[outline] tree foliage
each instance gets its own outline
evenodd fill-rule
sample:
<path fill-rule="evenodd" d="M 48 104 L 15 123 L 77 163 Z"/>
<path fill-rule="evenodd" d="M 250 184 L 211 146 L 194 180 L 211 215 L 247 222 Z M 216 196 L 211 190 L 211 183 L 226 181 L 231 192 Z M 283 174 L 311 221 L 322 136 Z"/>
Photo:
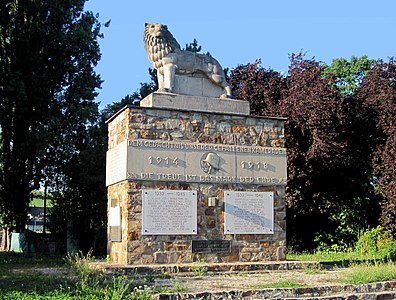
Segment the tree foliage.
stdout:
<path fill-rule="evenodd" d="M 344 221 L 333 217 L 342 213 L 346 216 L 353 216 L 356 230 L 374 221 L 368 217 L 372 211 L 366 207 L 372 196 L 372 185 L 370 185 L 370 151 L 361 124 L 362 118 L 356 115 L 360 108 L 357 102 L 341 94 L 334 84 L 334 77 L 324 75 L 324 66 L 311 59 L 306 59 L 301 54 L 292 55 L 288 74 L 284 76 L 272 70 L 266 70 L 260 67 L 258 62 L 244 66 L 240 66 L 232 71 L 230 83 L 238 97 L 250 101 L 252 113 L 258 115 L 286 116 L 286 146 L 288 150 L 288 182 L 286 191 L 288 232 L 289 243 L 304 249 L 314 246 L 313 239 L 324 231 L 328 232 L 332 225 L 334 230 Z M 351 215 L 350 212 L 359 207 L 359 214 Z M 344 239 L 351 239 L 350 234 Z"/>
<path fill-rule="evenodd" d="M 337 86 L 344 95 L 350 95 L 354 94 L 360 85 L 364 77 L 371 68 L 376 61 L 373 59 L 369 59 L 368 56 L 364 56 L 360 57 L 352 56 L 349 62 L 346 58 L 338 58 L 333 60 L 331 65 L 325 66 L 323 74 L 333 76 L 335 79 Z"/>
<path fill-rule="evenodd" d="M 276 71 L 270 70 L 266 70 L 260 66 L 261 61 L 257 60 L 254 64 L 241 65 L 232 70 L 229 82 L 232 87 L 232 91 L 236 98 L 246 100 L 250 102 L 250 109 L 252 114 L 258 115 L 277 116 L 279 112 L 278 104 L 284 97 L 287 91 L 286 82 L 286 78 Z"/>
<path fill-rule="evenodd" d="M 202 46 L 199 45 L 197 40 L 194 38 L 193 42 L 188 44 L 187 43 L 184 50 L 197 53 L 201 51 L 202 47 Z"/>
<path fill-rule="evenodd" d="M 81 128 L 81 132 L 74 137 L 74 147 L 73 151 L 69 153 L 63 164 L 60 165 L 58 169 L 61 178 L 54 186 L 57 192 L 55 194 L 55 204 L 51 216 L 51 231 L 61 246 L 67 239 L 72 240 L 77 248 L 86 252 L 92 249 L 97 254 L 102 254 L 106 253 L 107 203 L 105 180 L 105 173 L 107 142 L 107 133 L 105 121 L 97 112 L 97 120 L 85 128 Z"/>
<path fill-rule="evenodd" d="M 335 214 L 339 215 L 344 210 L 350 211 L 357 207 L 363 208 L 358 219 L 353 220 L 361 227 L 370 223 L 370 211 L 361 204 L 363 200 L 369 198 L 372 190 L 369 182 L 370 165 L 360 163 L 367 160 L 369 153 L 364 139 L 350 139 L 351 132 L 356 126 L 356 119 L 352 112 L 356 111 L 353 102 L 346 99 L 335 89 L 331 78 L 323 76 L 323 67 L 318 63 L 312 60 L 306 60 L 299 56 L 292 56 L 288 79 L 288 95 L 280 105 L 281 111 L 288 118 L 287 125 L 288 169 L 287 204 L 289 208 L 288 219 L 289 226 L 303 228 L 311 228 L 311 230 L 299 230 L 294 237 L 294 243 L 300 245 L 313 240 L 316 235 L 324 230 L 328 231 L 333 224 L 331 216 Z M 354 232 L 355 238 L 358 232 Z"/>
<path fill-rule="evenodd" d="M 101 57 L 97 40 L 100 36 L 100 25 L 92 12 L 83 12 L 84 0 L 47 1 L 13 0 L 1 0 L 0 5 L 0 122 L 1 129 L 0 178 L 0 219 L 4 227 L 14 227 L 18 230 L 23 230 L 26 220 L 30 191 L 37 188 L 45 176 L 57 171 L 56 164 L 63 161 L 65 149 L 71 153 L 75 150 L 74 138 L 92 119 L 92 112 L 97 111 L 97 106 L 93 101 L 96 95 L 95 89 L 100 86 L 101 81 L 93 68 Z"/>
<path fill-rule="evenodd" d="M 385 227 L 396 233 L 396 61 L 392 58 L 387 62 L 379 61 L 367 75 L 364 79 L 361 87 L 357 94 L 357 98 L 361 102 L 366 113 L 366 117 L 372 120 L 375 127 L 376 131 L 369 136 L 374 152 L 373 164 L 374 168 L 374 179 L 379 191 L 384 198 L 382 205 L 382 222 Z"/>

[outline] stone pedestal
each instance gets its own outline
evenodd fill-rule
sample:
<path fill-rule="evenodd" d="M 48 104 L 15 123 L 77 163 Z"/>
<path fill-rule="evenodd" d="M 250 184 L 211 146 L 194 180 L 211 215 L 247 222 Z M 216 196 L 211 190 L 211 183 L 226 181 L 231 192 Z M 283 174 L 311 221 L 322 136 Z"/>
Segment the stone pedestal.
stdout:
<path fill-rule="evenodd" d="M 108 167 L 107 171 L 109 231 L 108 251 L 113 262 L 132 264 L 144 264 L 187 263 L 196 261 L 213 262 L 248 262 L 285 259 L 286 237 L 285 187 L 286 181 L 286 156 L 284 146 L 284 119 L 278 118 L 250 117 L 246 113 L 246 107 L 242 105 L 237 110 L 242 109 L 241 114 L 237 114 L 234 109 L 226 110 L 233 105 L 225 106 L 226 113 L 214 110 L 208 99 L 195 97 L 153 94 L 144 100 L 149 107 L 127 107 L 116 114 L 108 121 L 109 136 Z M 197 232 L 192 229 L 191 233 L 173 234 L 149 233 L 162 230 L 155 219 L 157 228 L 143 228 L 144 202 L 142 192 L 151 190 L 160 191 L 183 191 L 194 192 L 196 213 L 190 220 L 195 221 Z M 264 234 L 249 224 L 248 229 L 254 233 L 236 233 L 239 229 L 230 227 L 234 233 L 227 234 L 225 226 L 227 193 L 236 192 L 255 192 L 259 195 L 264 194 L 273 200 L 269 218 L 272 222 Z M 255 213 L 249 212 L 248 221 L 255 222 L 264 216 L 251 216 Z M 147 102 L 157 105 L 161 103 L 160 108 L 150 107 Z M 208 107 L 197 105 L 196 103 L 207 103 Z M 179 224 L 184 229 L 188 228 L 186 224 Z M 209 169 L 205 163 L 211 163 Z M 157 219 L 161 212 L 156 212 Z"/>
<path fill-rule="evenodd" d="M 230 99 L 224 99 L 205 97 L 186 95 L 180 95 L 169 93 L 158 93 L 156 92 L 149 95 L 140 102 L 140 107 L 150 107 L 179 110 L 182 111 L 184 110 L 188 111 L 207 112 L 237 115 L 244 115 L 246 116 L 250 114 L 249 102 L 240 100 Z"/>

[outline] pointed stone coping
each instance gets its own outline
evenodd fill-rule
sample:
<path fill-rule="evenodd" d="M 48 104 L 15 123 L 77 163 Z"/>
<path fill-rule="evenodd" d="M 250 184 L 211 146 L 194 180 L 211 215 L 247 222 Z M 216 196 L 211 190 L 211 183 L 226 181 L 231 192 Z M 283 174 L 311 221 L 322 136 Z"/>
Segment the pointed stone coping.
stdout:
<path fill-rule="evenodd" d="M 320 263 L 312 261 L 269 261 L 267 262 L 245 262 L 223 263 L 202 263 L 198 262 L 181 264 L 158 264 L 136 265 L 114 264 L 116 263 L 97 262 L 91 263 L 92 267 L 97 268 L 108 274 L 137 274 L 141 275 L 150 274 L 162 274 L 166 272 L 170 274 L 183 273 L 191 273 L 198 265 L 204 267 L 206 272 L 220 273 L 229 272 L 263 271 L 264 270 L 268 271 L 273 270 L 298 270 L 308 268 L 313 268 L 320 269 Z"/>
<path fill-rule="evenodd" d="M 250 115 L 250 105 L 248 101 L 229 99 L 212 98 L 197 96 L 183 95 L 168 93 L 160 93 L 156 92 L 149 95 L 140 101 L 140 106 L 143 107 L 159 108 L 174 109 L 190 111 L 208 112 L 215 113 L 239 115 Z"/>

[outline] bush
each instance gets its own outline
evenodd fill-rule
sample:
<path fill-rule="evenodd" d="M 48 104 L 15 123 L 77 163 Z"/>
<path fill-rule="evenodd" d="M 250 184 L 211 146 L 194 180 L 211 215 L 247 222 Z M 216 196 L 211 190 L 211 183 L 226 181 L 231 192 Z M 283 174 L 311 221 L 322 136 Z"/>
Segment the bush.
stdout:
<path fill-rule="evenodd" d="M 378 226 L 375 228 L 373 228 L 365 232 L 359 239 L 356 244 L 356 251 L 363 255 L 367 255 L 372 256 L 378 258 L 383 258 L 392 259 L 396 258 L 396 241 L 389 230 L 385 230 L 382 226 Z"/>
<path fill-rule="evenodd" d="M 328 218 L 327 227 L 323 230 L 319 231 L 314 237 L 314 241 L 317 245 L 316 250 L 322 252 L 347 252 L 353 249 L 354 246 L 357 241 L 359 232 L 363 231 L 363 225 L 360 219 L 352 209 L 343 209 L 338 211 L 334 211 Z"/>

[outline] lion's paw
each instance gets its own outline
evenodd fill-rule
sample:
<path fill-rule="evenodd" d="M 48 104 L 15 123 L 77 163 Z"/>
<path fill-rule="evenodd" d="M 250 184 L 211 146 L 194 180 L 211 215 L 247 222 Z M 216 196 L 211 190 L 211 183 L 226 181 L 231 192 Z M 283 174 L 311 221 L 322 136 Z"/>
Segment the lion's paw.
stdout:
<path fill-rule="evenodd" d="M 226 94 L 222 94 L 222 96 L 221 94 L 219 98 L 222 99 L 231 99 L 231 97 L 230 96 Z"/>
<path fill-rule="evenodd" d="M 169 93 L 171 92 L 170 89 L 166 88 L 160 88 L 156 91 L 158 92 Z"/>

